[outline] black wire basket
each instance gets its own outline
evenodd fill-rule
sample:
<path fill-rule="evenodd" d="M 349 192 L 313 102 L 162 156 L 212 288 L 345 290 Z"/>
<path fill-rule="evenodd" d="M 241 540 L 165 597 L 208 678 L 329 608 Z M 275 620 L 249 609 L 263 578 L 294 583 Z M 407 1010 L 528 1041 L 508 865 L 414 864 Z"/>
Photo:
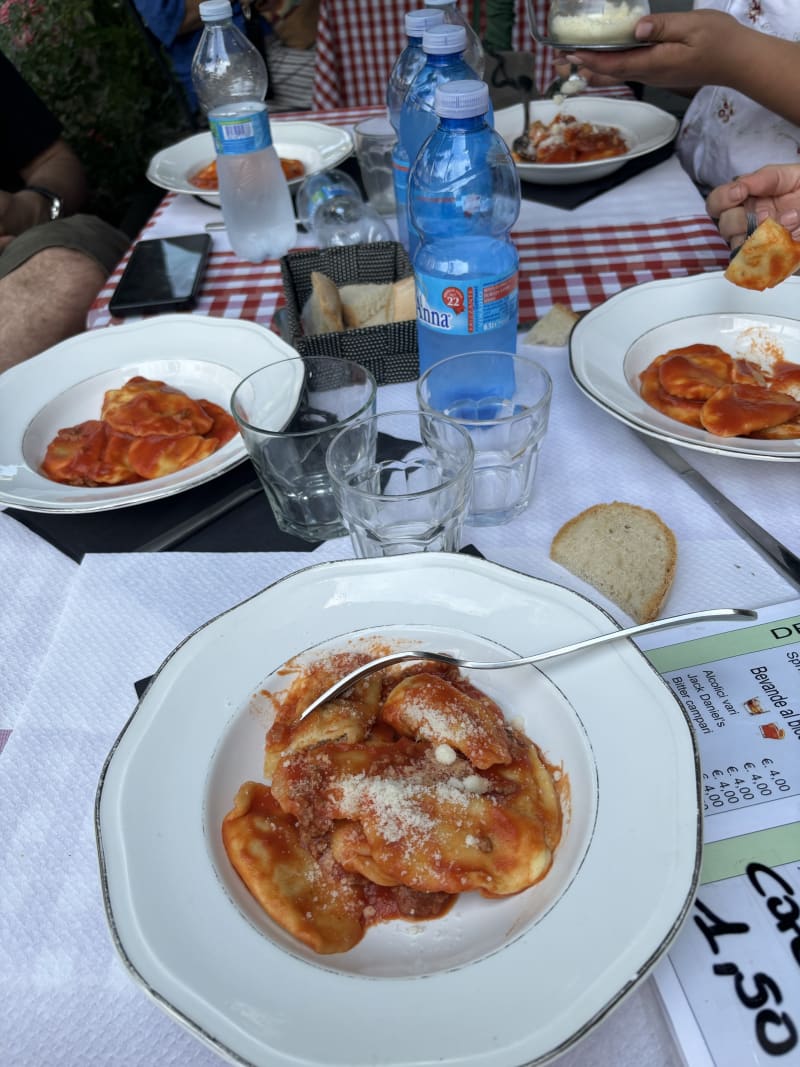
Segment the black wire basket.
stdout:
<path fill-rule="evenodd" d="M 300 313 L 312 290 L 311 275 L 313 271 L 325 273 L 337 287 L 349 284 L 368 283 L 389 284 L 413 274 L 411 264 L 402 245 L 396 242 L 376 242 L 367 244 L 320 249 L 312 249 L 289 253 L 280 260 L 286 301 L 291 343 L 302 356 L 329 356 L 350 359 L 365 367 L 372 373 L 379 385 L 413 381 L 419 374 L 416 320 L 309 336 L 304 335 Z"/>

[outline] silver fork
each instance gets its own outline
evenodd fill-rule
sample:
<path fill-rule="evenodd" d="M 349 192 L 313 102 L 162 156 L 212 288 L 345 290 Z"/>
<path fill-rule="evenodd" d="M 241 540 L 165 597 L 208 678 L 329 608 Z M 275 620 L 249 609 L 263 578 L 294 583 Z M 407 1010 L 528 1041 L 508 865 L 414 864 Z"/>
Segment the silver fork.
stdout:
<path fill-rule="evenodd" d="M 299 717 L 299 721 L 327 702 L 347 692 L 356 682 L 385 667 L 405 661 L 426 660 L 455 665 L 461 668 L 480 670 L 494 670 L 539 663 L 557 657 L 591 648 L 620 638 L 636 636 L 684 624 L 718 620 L 754 620 L 759 617 L 755 610 L 734 608 L 713 609 L 673 616 L 599 635 L 568 645 L 524 657 L 518 657 L 503 661 L 474 661 L 464 660 L 449 654 L 422 650 L 404 650 L 379 657 L 356 668 L 326 690 L 306 707 Z"/>

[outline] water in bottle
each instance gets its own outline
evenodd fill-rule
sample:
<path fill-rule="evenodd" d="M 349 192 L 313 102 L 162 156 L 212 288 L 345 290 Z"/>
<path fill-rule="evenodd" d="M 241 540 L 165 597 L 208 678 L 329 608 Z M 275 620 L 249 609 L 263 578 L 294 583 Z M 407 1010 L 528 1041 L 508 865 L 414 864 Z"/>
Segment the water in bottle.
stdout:
<path fill-rule="evenodd" d="M 425 8 L 433 10 L 441 11 L 445 22 L 463 26 L 467 32 L 467 44 L 464 57 L 469 66 L 473 69 L 479 78 L 483 77 L 485 69 L 486 58 L 484 49 L 479 37 L 458 5 L 457 0 L 425 0 Z"/>
<path fill-rule="evenodd" d="M 343 171 L 334 169 L 313 174 L 306 177 L 297 192 L 297 211 L 299 220 L 314 237 L 319 247 L 330 247 L 393 240 L 392 232 L 385 221 L 373 207 L 365 201 L 355 181 Z"/>
<path fill-rule="evenodd" d="M 230 243 L 237 256 L 252 262 L 282 257 L 296 241 L 297 232 L 290 191 L 272 139 L 267 109 L 263 102 L 268 84 L 266 66 L 257 49 L 234 24 L 230 0 L 205 0 L 198 7 L 205 26 L 192 63 L 193 84 L 202 107 L 206 110 L 216 153 L 221 208 Z"/>
<path fill-rule="evenodd" d="M 203 111 L 207 114 L 216 107 L 239 100 L 264 100 L 268 86 L 268 76 L 263 58 L 244 33 L 234 24 L 230 0 L 203 0 L 198 7 L 203 24 L 203 31 L 192 61 L 191 74 L 193 86 Z"/>
<path fill-rule="evenodd" d="M 438 126 L 438 118 L 434 109 L 436 87 L 449 81 L 475 79 L 475 73 L 464 60 L 463 54 L 467 41 L 465 27 L 443 23 L 424 31 L 422 48 L 426 56 L 425 64 L 414 78 L 401 109 L 400 128 L 400 139 L 412 168 L 421 147 Z M 408 210 L 402 220 L 398 211 L 398 230 L 413 262 L 418 239 L 409 223 Z M 489 108 L 489 122 L 493 122 L 493 112 Z"/>
<path fill-rule="evenodd" d="M 405 13 L 405 29 L 408 40 L 405 47 L 396 60 L 391 72 L 387 90 L 387 114 L 398 138 L 392 153 L 392 162 L 396 212 L 400 240 L 407 249 L 407 195 L 410 164 L 407 153 L 400 138 L 400 120 L 403 103 L 415 77 L 425 64 L 426 56 L 422 48 L 422 39 L 425 30 L 444 21 L 444 15 L 440 10 L 424 9 Z"/>
<path fill-rule="evenodd" d="M 266 104 L 258 100 L 245 100 L 218 106 L 208 116 L 216 153 L 221 208 L 229 240 L 236 256 L 255 263 L 282 257 L 296 241 L 297 231 L 291 196 L 279 157 L 273 144 Z"/>
<path fill-rule="evenodd" d="M 516 167 L 504 141 L 487 122 L 489 100 L 487 84 L 472 80 L 446 83 L 437 87 L 435 105 L 440 125 L 424 146 L 411 170 L 409 185 L 409 214 L 420 241 L 414 261 L 417 302 L 417 322 L 420 374 L 437 361 L 458 352 L 489 350 L 516 352 L 518 316 L 518 254 L 509 233 L 520 212 L 520 186 Z"/>

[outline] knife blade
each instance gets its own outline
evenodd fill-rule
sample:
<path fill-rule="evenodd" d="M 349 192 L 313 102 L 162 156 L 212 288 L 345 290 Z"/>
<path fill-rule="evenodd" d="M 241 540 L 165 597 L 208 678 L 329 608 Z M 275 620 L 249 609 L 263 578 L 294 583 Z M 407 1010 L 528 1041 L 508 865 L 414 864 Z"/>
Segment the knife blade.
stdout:
<path fill-rule="evenodd" d="M 762 527 L 717 489 L 686 460 L 681 453 L 663 440 L 644 434 L 639 434 L 639 439 L 659 458 L 673 470 L 696 492 L 712 506 L 715 510 L 729 525 L 746 539 L 772 567 L 797 588 L 800 589 L 800 559 L 771 534 Z"/>

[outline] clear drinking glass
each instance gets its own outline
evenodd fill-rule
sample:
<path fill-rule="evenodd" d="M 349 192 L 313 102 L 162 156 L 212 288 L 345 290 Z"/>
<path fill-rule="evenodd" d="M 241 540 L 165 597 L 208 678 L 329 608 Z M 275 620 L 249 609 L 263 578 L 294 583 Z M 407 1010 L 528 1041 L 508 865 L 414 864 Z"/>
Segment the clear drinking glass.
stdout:
<path fill-rule="evenodd" d="M 363 120 L 354 127 L 353 134 L 356 154 L 364 186 L 370 204 L 382 215 L 390 215 L 395 213 L 395 199 L 392 160 L 393 151 L 397 141 L 397 135 L 388 118 L 381 116 Z"/>
<path fill-rule="evenodd" d="M 325 463 L 326 451 L 332 439 L 348 424 L 375 411 L 377 385 L 369 371 L 353 361 L 332 357 L 306 357 L 304 361 L 304 382 L 296 410 L 286 426 L 274 426 L 275 397 L 287 386 L 286 360 L 258 369 L 242 381 L 233 392 L 231 408 L 278 525 L 283 531 L 308 540 L 322 540 L 344 535 L 347 531 L 342 522 Z"/>
<path fill-rule="evenodd" d="M 541 445 L 547 428 L 552 388 L 550 376 L 542 366 L 529 358 L 504 352 L 485 351 L 452 356 L 432 366 L 417 382 L 418 403 L 423 412 L 439 413 L 455 421 L 469 433 L 474 447 L 473 489 L 466 522 L 472 525 L 499 525 L 514 518 L 530 505 Z"/>
<path fill-rule="evenodd" d="M 342 429 L 332 441 L 327 454 L 327 465 L 339 508 L 358 557 L 386 556 L 423 551 L 458 551 L 472 481 L 473 447 L 468 433 L 451 420 L 418 411 L 392 411 L 361 419 Z"/>

